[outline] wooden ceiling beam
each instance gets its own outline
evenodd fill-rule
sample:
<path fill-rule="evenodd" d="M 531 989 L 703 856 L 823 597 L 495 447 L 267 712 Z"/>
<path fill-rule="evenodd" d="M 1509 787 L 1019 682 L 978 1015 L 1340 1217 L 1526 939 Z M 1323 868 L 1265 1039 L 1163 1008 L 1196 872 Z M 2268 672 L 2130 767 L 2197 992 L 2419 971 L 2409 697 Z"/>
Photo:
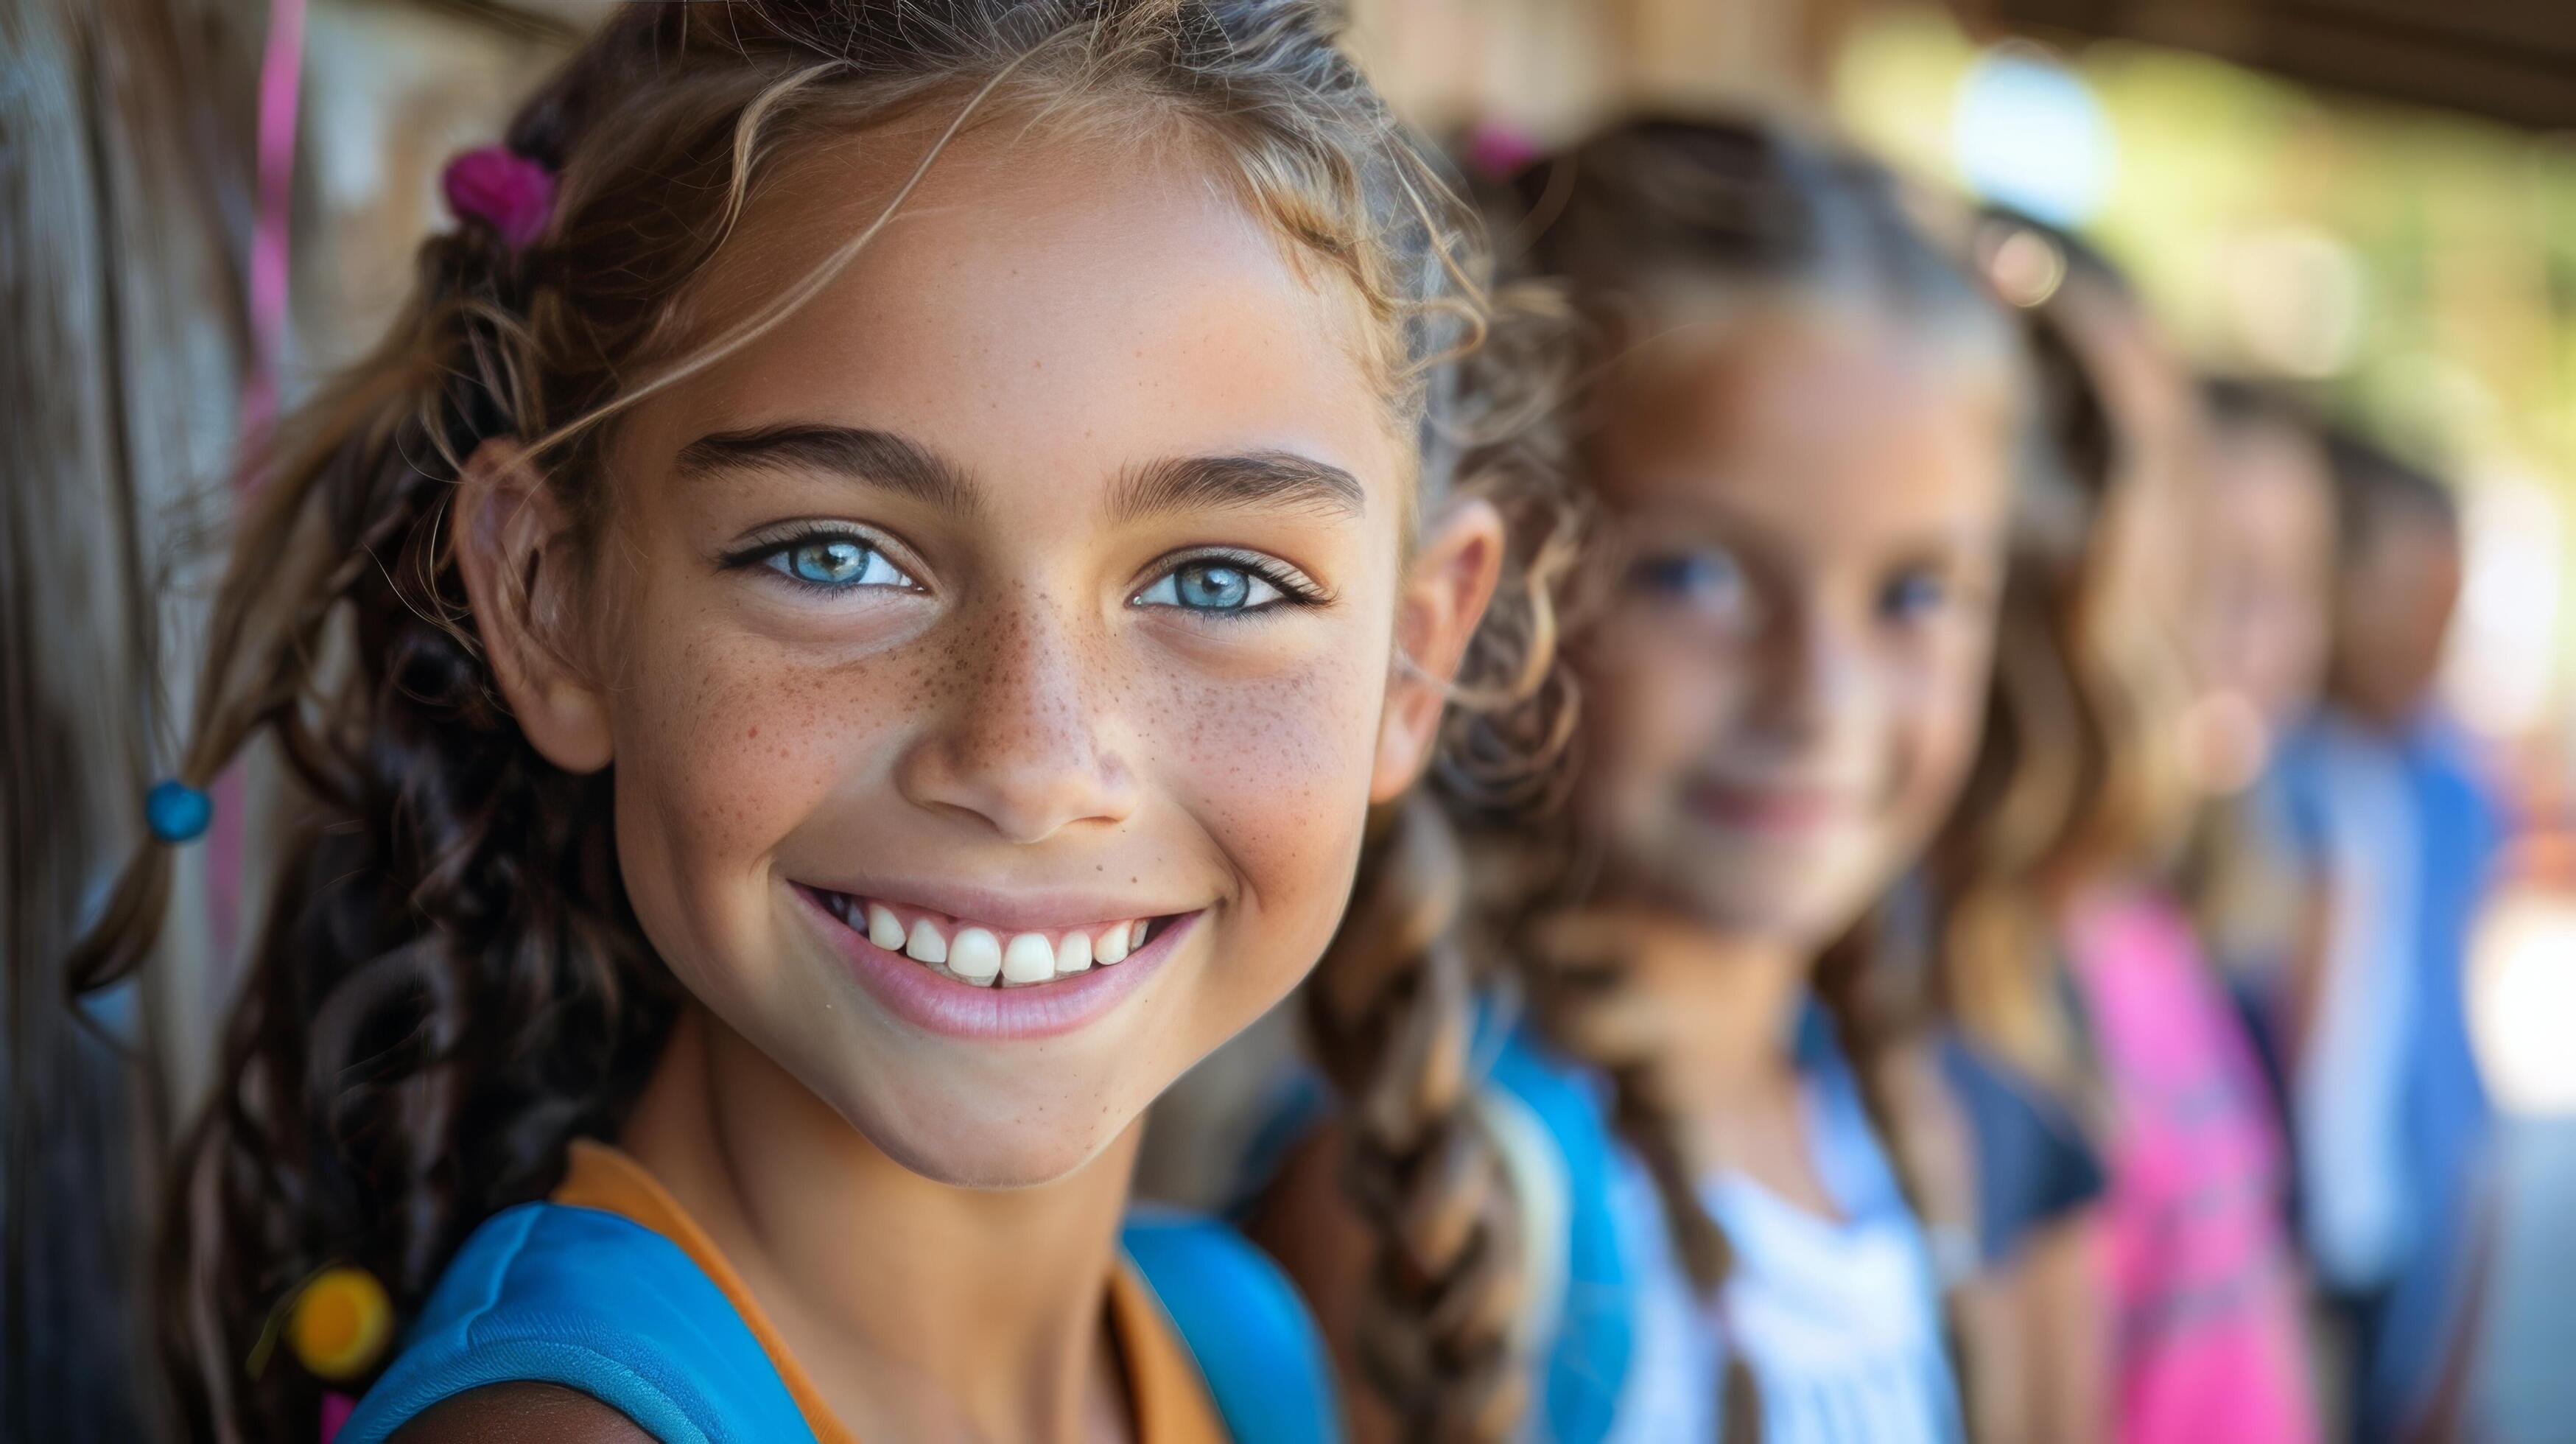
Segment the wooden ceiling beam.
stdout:
<path fill-rule="evenodd" d="M 2305 83 L 2399 103 L 2442 107 L 2538 129 L 2576 128 L 2576 0 L 2240 0 L 1961 0 L 1968 18 L 2016 30 L 2126 39 L 2196 50 Z"/>

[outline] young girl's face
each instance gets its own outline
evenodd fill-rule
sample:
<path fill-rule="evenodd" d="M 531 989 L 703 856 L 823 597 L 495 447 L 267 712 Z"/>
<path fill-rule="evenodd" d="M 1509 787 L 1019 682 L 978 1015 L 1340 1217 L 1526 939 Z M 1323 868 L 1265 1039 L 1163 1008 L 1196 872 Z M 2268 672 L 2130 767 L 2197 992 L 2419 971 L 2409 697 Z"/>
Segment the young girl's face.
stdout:
<path fill-rule="evenodd" d="M 1578 653 L 1589 688 L 1589 762 L 1582 803 L 1591 830 L 1608 843 L 1617 885 L 1732 932 L 1807 949 L 1829 943 L 1920 850 L 1964 779 L 1982 720 L 2010 497 L 2011 443 L 2000 387 L 1937 346 L 1865 320 L 1810 308 L 1718 328 L 1683 328 L 1641 347 L 1612 386 L 1594 463 L 1626 561 L 1615 605 Z"/>
<path fill-rule="evenodd" d="M 1011 1186 L 1059 1177 L 1093 1155 L 1181 1071 L 1284 995 L 1321 953 L 1345 901 L 1368 802 L 1398 792 L 1423 757 L 1439 701 L 1426 685 L 1389 683 L 1398 638 L 1436 674 L 1455 663 L 1500 555 L 1490 511 L 1432 534 L 1411 572 L 1397 553 L 1415 465 L 1363 352 L 1359 297 L 1322 266 L 1304 266 L 1189 158 L 973 137 L 952 147 L 896 219 L 831 286 L 754 344 L 630 414 L 610 455 L 613 515 L 591 566 L 587 665 L 517 707 L 535 742 L 567 766 L 615 765 L 618 854 L 634 909 L 661 956 L 721 1026 L 718 1048 L 757 1048 L 908 1167 L 951 1183 Z M 744 316 L 871 220 L 920 148 L 885 144 L 813 162 L 752 214 L 704 294 L 709 318 Z"/>
<path fill-rule="evenodd" d="M 2322 451 L 2311 437 L 2282 421 L 2240 421 L 2213 434 L 2205 456 L 2209 472 L 2191 528 L 2198 560 L 2189 587 L 2188 620 L 2199 694 L 2192 718 L 2196 768 L 2204 780 L 2225 791 L 2253 782 L 2275 738 L 2298 723 L 2321 689 L 2329 645 L 2334 536 L 2331 483 Z"/>

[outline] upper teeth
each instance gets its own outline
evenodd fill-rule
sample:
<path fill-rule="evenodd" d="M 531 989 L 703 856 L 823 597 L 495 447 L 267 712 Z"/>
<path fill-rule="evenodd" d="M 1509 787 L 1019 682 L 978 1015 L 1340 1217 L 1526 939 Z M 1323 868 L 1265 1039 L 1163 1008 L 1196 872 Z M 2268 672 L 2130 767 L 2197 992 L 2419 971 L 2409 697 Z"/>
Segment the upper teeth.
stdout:
<path fill-rule="evenodd" d="M 1143 942 L 1148 929 L 1147 920 L 1128 920 L 1050 936 L 1035 932 L 1007 933 L 918 914 L 908 926 L 892 907 L 838 893 L 819 892 L 827 907 L 844 923 L 863 930 L 871 943 L 888 951 L 898 951 L 973 985 L 1032 984 L 1125 960 Z"/>

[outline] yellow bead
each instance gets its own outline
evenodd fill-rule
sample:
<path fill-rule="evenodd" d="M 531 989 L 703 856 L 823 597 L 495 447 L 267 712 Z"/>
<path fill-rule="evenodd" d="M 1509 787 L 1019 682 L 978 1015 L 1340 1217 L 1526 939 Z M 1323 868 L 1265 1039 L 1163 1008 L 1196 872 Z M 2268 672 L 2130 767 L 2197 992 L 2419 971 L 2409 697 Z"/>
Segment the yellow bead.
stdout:
<path fill-rule="evenodd" d="M 380 1283 L 366 1270 L 346 1265 L 333 1267 L 316 1276 L 298 1295 L 287 1325 L 288 1342 L 301 1364 L 313 1375 L 331 1381 L 349 1380 L 365 1373 L 379 1360 L 392 1334 L 392 1304 Z"/>

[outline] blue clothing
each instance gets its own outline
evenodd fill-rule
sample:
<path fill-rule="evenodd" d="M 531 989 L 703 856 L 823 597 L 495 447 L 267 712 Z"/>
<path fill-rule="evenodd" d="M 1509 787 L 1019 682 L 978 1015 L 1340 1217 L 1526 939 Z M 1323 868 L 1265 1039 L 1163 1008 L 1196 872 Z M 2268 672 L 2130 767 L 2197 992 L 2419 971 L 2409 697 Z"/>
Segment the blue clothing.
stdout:
<path fill-rule="evenodd" d="M 1141 1206 L 1131 1212 L 1121 1238 L 1127 1254 L 1167 1312 L 1237 1444 L 1327 1444 L 1340 1438 L 1340 1419 L 1326 1346 L 1302 1297 L 1274 1262 L 1226 1224 L 1180 1211 Z"/>
<path fill-rule="evenodd" d="M 2409 776 L 2400 751 L 2367 732 L 2328 721 L 2314 729 L 2311 750 L 2328 816 L 2318 839 L 2320 872 L 2332 883 L 2314 1004 L 2302 1032 L 2301 1053 L 2288 1077 L 2291 1114 L 2298 1138 L 2301 1221 L 2307 1253 L 2323 1285 L 2347 1295 L 2379 1291 L 2392 1283 L 2416 1229 L 2414 1187 L 2406 1171 L 2401 1104 L 2412 1018 L 2410 976 L 2422 933 L 2418 910 L 2423 842 Z"/>
<path fill-rule="evenodd" d="M 2468 940 L 2502 839 L 2503 822 L 2477 776 L 2463 738 L 2430 718 L 2396 736 L 2366 732 L 2351 722 L 2328 715 L 2289 739 L 2277 763 L 2295 836 L 2319 866 L 2332 866 L 2344 807 L 2336 788 L 2353 747 L 2377 748 L 2397 781 L 2396 802 L 2408 814 L 2401 856 L 2412 906 L 2391 966 L 2398 1020 L 2385 1145 L 2393 1156 L 2391 1212 L 2401 1224 L 2390 1231 L 2386 1313 L 2366 1371 L 2359 1430 L 2364 1439 L 2393 1437 L 2434 1391 L 2458 1327 L 2479 1225 L 2478 1193 L 2493 1116 L 2475 1061 L 2467 1023 L 2465 976 Z M 2305 1152 L 2314 1141 L 2294 1136 L 2293 1147 Z"/>
<path fill-rule="evenodd" d="M 412 1418 L 451 1397 L 497 1382 L 544 1382 L 579 1390 L 614 1407 L 664 1444 L 708 1444 L 731 1440 L 806 1441 L 814 1436 L 767 1355 L 722 1291 L 676 1244 L 638 1223 L 600 1210 L 534 1202 L 501 1212 L 477 1229 L 450 1264 L 392 1363 L 363 1398 L 334 1444 L 379 1444 Z"/>
<path fill-rule="evenodd" d="M 1758 1386 L 1767 1444 L 1823 1444 L 1827 1441 L 1956 1441 L 1965 1435 L 1941 1339 L 1936 1286 L 1928 1250 L 1871 1132 L 1852 1081 L 1816 1012 L 1800 1034 L 1800 1062 L 1808 1082 L 1808 1136 L 1841 1219 L 1825 1219 L 1789 1204 L 1745 1178 L 1721 1175 L 1705 1181 L 1701 1202 L 1727 1228 L 1738 1262 L 1718 1309 L 1701 1302 L 1672 1254 L 1659 1200 L 1641 1166 L 1611 1134 L 1601 1082 L 1517 1032 L 1501 1045 L 1488 1086 L 1534 1118 L 1562 1175 L 1562 1290 L 1546 1329 L 1538 1414 L 1554 1444 L 1715 1436 L 1727 1357 L 1740 1352 Z"/>
<path fill-rule="evenodd" d="M 621 1412 L 663 1444 L 810 1442 L 815 1437 L 763 1348 L 720 1289 L 676 1243 L 623 1216 L 591 1208 L 536 1202 L 505 1210 L 480 1226 L 451 1263 L 395 1357 L 337 1436 L 338 1444 L 380 1444 L 411 1419 L 444 1400 L 487 1384 L 547 1382 L 587 1393 Z M 1242 1444 L 1309 1444 L 1338 1437 L 1338 1419 L 1321 1341 L 1301 1301 L 1275 1267 L 1224 1226 L 1178 1215 L 1150 1213 L 1131 1221 L 1123 1237 L 1129 1256 L 1170 1315 L 1229 1429 Z"/>
<path fill-rule="evenodd" d="M 1989 1265 L 2009 1262 L 2033 1233 L 2102 1198 L 2107 1182 L 2103 1162 L 2073 1114 L 2043 1087 L 1953 1034 L 1944 1039 L 1940 1052 L 1943 1077 L 1962 1116 L 1975 1154 L 1978 1254 Z"/>

